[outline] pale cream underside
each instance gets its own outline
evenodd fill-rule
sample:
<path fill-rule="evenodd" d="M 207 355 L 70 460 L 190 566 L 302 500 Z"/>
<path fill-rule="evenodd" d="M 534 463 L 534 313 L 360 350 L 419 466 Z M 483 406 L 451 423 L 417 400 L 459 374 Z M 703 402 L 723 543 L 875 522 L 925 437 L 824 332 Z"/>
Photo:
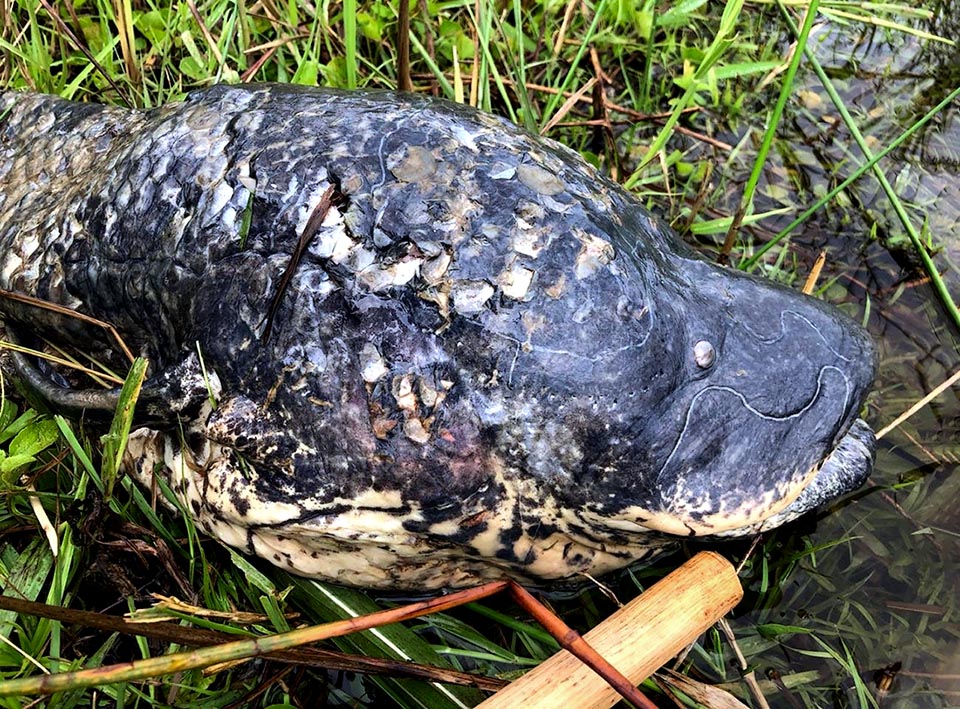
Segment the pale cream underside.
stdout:
<path fill-rule="evenodd" d="M 428 537 L 404 530 L 404 520 L 418 521 L 422 514 L 414 507 L 403 512 L 398 493 L 365 490 L 352 499 L 335 498 L 316 508 L 317 515 L 305 522 L 294 521 L 304 513 L 299 505 L 272 502 L 266 505 L 256 497 L 252 485 L 230 493 L 225 489 L 229 481 L 248 476 L 238 471 L 228 450 L 207 441 L 203 451 L 193 451 L 189 461 L 164 433 L 141 428 L 130 435 L 125 466 L 143 485 L 153 486 L 152 471 L 159 470 L 175 492 L 180 510 L 187 512 L 201 530 L 231 546 L 259 556 L 293 573 L 361 587 L 435 589 L 465 586 L 508 576 L 523 581 L 550 580 L 605 573 L 648 555 L 669 544 L 663 541 L 626 546 L 592 541 L 561 531 L 542 539 L 524 533 L 513 543 L 512 556 L 526 560 L 521 566 L 494 558 L 500 547 L 500 533 L 515 526 L 514 510 L 525 500 L 517 486 L 496 470 L 496 482 L 503 483 L 507 496 L 483 518 L 486 524 L 467 546 L 444 541 L 478 512 L 468 508 L 461 518 L 433 525 Z M 539 521 L 565 527 L 564 514 L 549 497 L 537 509 L 520 510 L 526 526 L 536 527 Z M 353 509 L 334 515 L 324 516 L 321 509 L 345 505 Z M 250 507 L 243 515 L 232 500 L 238 496 Z M 201 502 L 200 512 L 194 512 L 193 500 Z"/>
<path fill-rule="evenodd" d="M 423 521 L 418 507 L 405 507 L 398 491 L 363 490 L 351 499 L 321 494 L 297 504 L 263 500 L 257 495 L 256 472 L 247 465 L 240 471 L 229 449 L 204 439 L 203 449 L 187 453 L 166 434 L 146 428 L 131 433 L 125 460 L 128 469 L 144 486 L 154 485 L 153 471 L 161 471 L 178 498 L 179 507 L 190 515 L 199 528 L 228 545 L 259 556 L 293 573 L 361 587 L 435 589 L 464 586 L 507 576 L 523 581 L 541 581 L 602 574 L 653 554 L 670 543 L 649 530 L 680 536 L 721 534 L 728 530 L 760 531 L 765 520 L 788 506 L 818 471 L 812 470 L 794 489 L 763 493 L 749 507 L 700 516 L 695 508 L 679 509 L 667 514 L 630 506 L 613 516 L 580 509 L 561 508 L 555 499 L 526 481 L 506 475 L 495 457 L 489 461 L 495 484 L 504 488 L 504 496 L 495 509 L 485 510 L 464 500 L 461 517 L 433 525 L 426 536 L 405 530 L 405 521 Z M 510 556 L 524 561 L 512 563 L 496 558 L 501 548 L 501 532 L 515 528 L 518 510 L 523 532 L 513 544 Z M 446 540 L 469 527 L 479 513 L 485 522 L 466 546 Z M 545 539 L 531 533 L 542 523 L 559 529 Z M 611 534 L 632 539 L 630 545 L 601 540 Z M 337 514 L 325 515 L 323 509 L 350 508 Z M 572 530 L 589 528 L 590 539 Z"/>

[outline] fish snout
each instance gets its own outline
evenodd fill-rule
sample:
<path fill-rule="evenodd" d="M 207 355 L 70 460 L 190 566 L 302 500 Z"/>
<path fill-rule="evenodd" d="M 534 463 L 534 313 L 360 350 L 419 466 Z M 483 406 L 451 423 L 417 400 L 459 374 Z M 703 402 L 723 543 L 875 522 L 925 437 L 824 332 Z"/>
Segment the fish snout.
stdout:
<path fill-rule="evenodd" d="M 750 406 L 773 417 L 799 416 L 819 399 L 829 399 L 843 412 L 837 425 L 842 435 L 851 426 L 872 385 L 876 374 L 877 356 L 875 345 L 866 330 L 834 306 L 788 288 L 745 274 L 698 262 L 695 272 L 701 299 L 714 306 L 712 319 L 704 318 L 701 331 L 692 331 L 688 337 L 694 350 L 705 340 L 720 342 L 710 354 L 714 360 L 706 386 L 726 386 L 740 393 Z"/>
<path fill-rule="evenodd" d="M 866 331 L 836 308 L 805 295 L 753 277 L 697 263 L 697 297 L 707 318 L 693 319 L 687 335 L 691 345 L 690 372 L 701 370 L 672 399 L 669 418 L 678 432 L 664 455 L 656 477 L 661 503 L 653 526 L 661 531 L 701 535 L 743 535 L 762 527 L 767 520 L 787 521 L 784 513 L 814 482 L 822 468 L 828 472 L 799 507 L 810 509 L 862 484 L 872 464 L 873 444 L 869 426 L 856 420 L 876 374 L 876 350 Z M 707 377 L 702 374 L 704 360 L 709 362 Z"/>

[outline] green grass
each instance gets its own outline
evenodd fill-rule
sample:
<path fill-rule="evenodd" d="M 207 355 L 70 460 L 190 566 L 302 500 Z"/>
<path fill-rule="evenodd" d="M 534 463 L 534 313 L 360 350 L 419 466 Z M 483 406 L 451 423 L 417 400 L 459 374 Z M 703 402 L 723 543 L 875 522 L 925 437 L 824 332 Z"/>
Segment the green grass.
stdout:
<path fill-rule="evenodd" d="M 739 210 L 744 223 L 728 244 L 732 262 L 790 283 L 803 278 L 813 257 L 787 240 L 807 215 L 794 219 L 810 203 L 842 222 L 849 218 L 851 185 L 841 178 L 882 168 L 878 153 L 898 147 L 895 134 L 875 150 L 864 144 L 827 186 L 804 185 L 791 166 L 810 157 L 782 137 L 783 122 L 810 120 L 803 97 L 815 75 L 851 133 L 868 117 L 851 108 L 810 54 L 784 54 L 795 37 L 809 31 L 796 6 L 730 1 L 722 8 L 697 0 L 671 4 L 602 0 L 584 5 L 556 2 L 450 0 L 411 7 L 410 75 L 415 88 L 499 113 L 535 132 L 553 125 L 549 133 L 625 184 L 706 253 L 716 256 Z M 94 424 L 49 417 L 17 402 L 7 386 L 0 412 L 0 475 L 4 504 L 0 511 L 0 581 L 5 595 L 62 606 L 115 613 L 149 604 L 149 593 L 165 593 L 214 611 L 252 611 L 261 617 L 244 624 L 174 615 L 177 623 L 232 633 L 265 634 L 367 612 L 391 604 L 366 593 L 298 579 L 226 549 L 151 498 L 173 500 L 168 490 L 144 491 L 116 469 L 130 426 L 129 409 L 122 409 L 106 434 Z M 399 82 L 396 3 L 285 3 L 269 1 L 246 5 L 218 0 L 169 4 L 129 0 L 42 4 L 17 0 L 0 19 L 0 85 L 145 108 L 182 98 L 186 91 L 222 81 L 275 81 L 349 88 L 395 88 Z M 874 516 L 836 523 L 829 538 L 816 540 L 797 527 L 770 535 L 741 572 L 749 595 L 733 625 L 740 649 L 759 675 L 772 666 L 805 706 L 872 702 L 861 658 L 898 645 L 936 657 L 950 653 L 950 621 L 957 613 L 944 567 L 951 559 L 920 543 L 914 562 L 905 561 L 888 547 L 915 543 L 911 530 L 891 542 L 882 529 L 894 513 L 882 507 Z M 206 675 L 195 669 L 149 682 L 118 682 L 93 690 L 64 691 L 49 700 L 49 706 L 90 706 L 96 699 L 120 706 L 301 706 L 326 701 L 446 707 L 475 704 L 480 692 L 421 680 L 342 674 L 332 680 L 321 667 L 257 661 Z M 410 624 L 338 639 L 332 646 L 346 652 L 451 667 L 509 679 L 555 652 L 556 644 L 509 603 L 493 601 Z M 173 653 L 178 644 L 103 632 L 0 610 L 0 681 Z M 872 7 L 822 0 L 819 15 L 847 23 L 851 39 L 866 27 L 882 36 L 924 38 L 928 10 L 893 4 Z M 713 631 L 694 647 L 681 669 L 742 694 L 730 645 Z M 904 586 L 916 577 L 929 607 L 946 609 L 936 618 L 895 611 L 884 614 L 864 601 L 864 590 L 878 574 Z M 584 631 L 609 615 L 614 605 L 594 589 L 553 601 L 568 622 Z M 653 567 L 623 573 L 611 582 L 623 602 L 681 561 L 676 555 Z M 909 468 L 898 500 L 918 516 L 931 502 Z M 887 192 L 915 250 L 920 248 L 915 205 L 903 206 L 892 188 Z M 849 300 L 839 281 L 845 265 L 836 262 L 823 290 L 828 300 Z M 567 99 L 593 79 L 605 90 L 607 108 L 593 103 L 592 90 L 571 106 Z M 57 556 L 38 530 L 37 500 L 58 536 Z M 937 103 L 915 113 L 935 121 L 957 96 L 951 85 Z M 773 705 L 789 706 L 773 682 L 764 683 Z M 955 316 L 956 309 L 943 286 L 940 304 Z M 735 544 L 724 549 L 738 559 L 746 548 Z M 889 452 L 885 466 L 908 465 Z M 586 122 L 607 115 L 605 127 Z"/>

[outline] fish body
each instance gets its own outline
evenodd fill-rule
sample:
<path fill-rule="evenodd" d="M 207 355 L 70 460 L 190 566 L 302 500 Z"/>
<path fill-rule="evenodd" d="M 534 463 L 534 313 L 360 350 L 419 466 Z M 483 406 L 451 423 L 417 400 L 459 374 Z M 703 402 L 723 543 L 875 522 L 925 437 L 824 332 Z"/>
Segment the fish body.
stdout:
<path fill-rule="evenodd" d="M 873 463 L 873 435 L 857 415 L 875 374 L 875 355 L 868 334 L 831 306 L 760 279 L 713 265 L 696 256 L 629 194 L 561 145 L 469 107 L 408 94 L 262 86 L 220 86 L 192 93 L 181 103 L 141 112 L 10 92 L 0 95 L 0 287 L 108 321 L 151 366 L 125 460 L 129 471 L 148 485 L 159 474 L 184 512 L 209 534 L 296 573 L 359 586 L 424 589 L 461 586 L 506 575 L 530 582 L 554 581 L 621 568 L 682 536 L 742 535 L 780 524 L 861 484 Z M 117 347 L 92 325 L 20 302 L 2 300 L 0 316 L 11 336 L 38 337 L 115 359 Z M 75 409 L 109 408 L 117 394 L 73 388 L 19 356 L 7 366 L 57 405 Z"/>

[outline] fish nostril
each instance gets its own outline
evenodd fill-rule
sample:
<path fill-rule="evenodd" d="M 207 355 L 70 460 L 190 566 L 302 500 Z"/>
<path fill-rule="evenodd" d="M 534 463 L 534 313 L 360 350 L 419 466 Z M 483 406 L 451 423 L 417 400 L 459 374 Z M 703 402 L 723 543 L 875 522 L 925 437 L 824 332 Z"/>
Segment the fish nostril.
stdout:
<path fill-rule="evenodd" d="M 693 346 L 694 359 L 698 367 L 702 369 L 706 369 L 712 366 L 716 357 L 715 347 L 708 341 L 704 340 L 700 340 Z"/>

